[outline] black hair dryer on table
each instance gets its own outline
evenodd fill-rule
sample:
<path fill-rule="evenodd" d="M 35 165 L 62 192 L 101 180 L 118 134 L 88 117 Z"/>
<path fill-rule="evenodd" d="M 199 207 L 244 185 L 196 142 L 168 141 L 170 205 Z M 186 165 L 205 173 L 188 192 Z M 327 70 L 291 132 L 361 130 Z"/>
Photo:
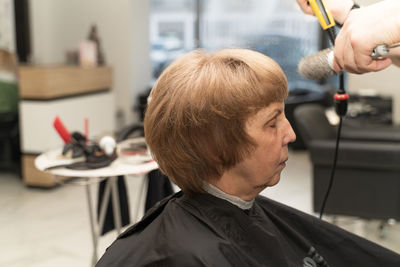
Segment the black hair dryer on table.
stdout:
<path fill-rule="evenodd" d="M 112 137 L 106 136 L 101 139 L 99 143 L 89 141 L 85 136 L 78 132 L 69 133 L 57 116 L 53 124 L 55 128 L 65 143 L 62 153 L 64 156 L 71 152 L 71 158 L 76 158 L 84 156 L 85 160 L 68 164 L 64 164 L 52 166 L 45 169 L 48 170 L 62 167 L 70 169 L 82 170 L 95 169 L 105 167 L 109 165 L 117 158 L 116 149 L 116 142 Z"/>

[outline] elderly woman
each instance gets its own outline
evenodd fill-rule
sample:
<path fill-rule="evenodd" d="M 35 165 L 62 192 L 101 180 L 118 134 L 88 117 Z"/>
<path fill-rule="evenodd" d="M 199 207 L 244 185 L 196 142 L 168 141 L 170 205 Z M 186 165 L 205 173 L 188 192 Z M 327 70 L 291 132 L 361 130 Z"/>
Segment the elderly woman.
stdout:
<path fill-rule="evenodd" d="M 120 236 L 111 246 L 96 266 L 213 266 L 217 267 L 232 266 L 269 266 L 273 267 L 298 266 L 399 266 L 400 258 L 396 254 L 317 219 L 311 216 L 258 195 L 265 188 L 277 184 L 288 157 L 288 143 L 295 141 L 295 135 L 284 113 L 284 101 L 288 93 L 286 78 L 278 64 L 268 57 L 253 51 L 241 49 L 227 49 L 210 54 L 200 51 L 190 52 L 173 63 L 164 71 L 152 90 L 145 118 L 145 136 L 154 158 L 163 172 L 180 187 L 182 191 L 162 201 L 146 214 L 143 219 Z"/>

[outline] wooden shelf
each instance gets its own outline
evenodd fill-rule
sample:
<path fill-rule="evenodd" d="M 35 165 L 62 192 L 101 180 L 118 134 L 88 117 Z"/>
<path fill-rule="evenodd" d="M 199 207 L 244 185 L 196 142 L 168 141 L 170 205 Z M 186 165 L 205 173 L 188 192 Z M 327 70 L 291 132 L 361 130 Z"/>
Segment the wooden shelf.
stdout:
<path fill-rule="evenodd" d="M 69 96 L 106 90 L 110 90 L 112 87 L 112 68 L 107 66 L 92 68 L 84 68 L 76 66 L 21 66 L 18 71 L 19 73 L 19 93 L 21 99 L 33 99 L 44 100 Z"/>
<path fill-rule="evenodd" d="M 23 180 L 25 184 L 30 186 L 45 187 L 51 187 L 55 186 L 55 176 L 50 173 L 41 171 L 37 169 L 34 165 L 34 161 L 37 155 L 22 155 L 22 162 Z"/>

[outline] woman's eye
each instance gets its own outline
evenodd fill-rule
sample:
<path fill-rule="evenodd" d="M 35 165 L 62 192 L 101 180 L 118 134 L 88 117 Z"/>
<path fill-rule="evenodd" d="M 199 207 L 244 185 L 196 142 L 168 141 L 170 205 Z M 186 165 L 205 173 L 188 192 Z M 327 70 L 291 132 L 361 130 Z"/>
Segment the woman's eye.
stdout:
<path fill-rule="evenodd" d="M 277 123 L 277 119 L 273 119 L 275 120 L 269 122 L 268 126 L 271 128 L 276 128 Z"/>

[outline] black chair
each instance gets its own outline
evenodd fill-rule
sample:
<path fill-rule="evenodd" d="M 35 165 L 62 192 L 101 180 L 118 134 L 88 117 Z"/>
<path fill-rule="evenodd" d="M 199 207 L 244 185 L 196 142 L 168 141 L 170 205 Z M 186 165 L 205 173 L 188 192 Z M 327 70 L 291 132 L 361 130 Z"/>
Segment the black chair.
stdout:
<path fill-rule="evenodd" d="M 331 92 L 326 87 L 315 84 L 308 83 L 304 84 L 299 82 L 292 85 L 289 92 L 289 95 L 285 102 L 285 114 L 293 129 L 296 133 L 298 132 L 296 122 L 294 118 L 294 110 L 298 107 L 302 105 L 309 104 L 318 104 L 322 105 L 326 107 L 332 106 L 333 102 L 333 97 Z M 292 149 L 299 150 L 305 149 L 305 145 L 302 137 L 299 134 L 295 142 L 288 144 Z"/>
<path fill-rule="evenodd" d="M 325 210 L 326 214 L 337 215 L 347 215 L 375 219 L 400 219 L 400 127 L 349 127 L 344 125 L 342 131 L 342 138 L 340 142 L 338 159 L 334 182 Z M 319 105 L 311 104 L 299 106 L 295 111 L 294 116 L 299 132 L 303 139 L 309 152 L 313 170 L 313 203 L 315 212 L 319 212 L 328 186 L 333 160 L 337 129 L 329 123 L 325 115 L 325 108 Z"/>

